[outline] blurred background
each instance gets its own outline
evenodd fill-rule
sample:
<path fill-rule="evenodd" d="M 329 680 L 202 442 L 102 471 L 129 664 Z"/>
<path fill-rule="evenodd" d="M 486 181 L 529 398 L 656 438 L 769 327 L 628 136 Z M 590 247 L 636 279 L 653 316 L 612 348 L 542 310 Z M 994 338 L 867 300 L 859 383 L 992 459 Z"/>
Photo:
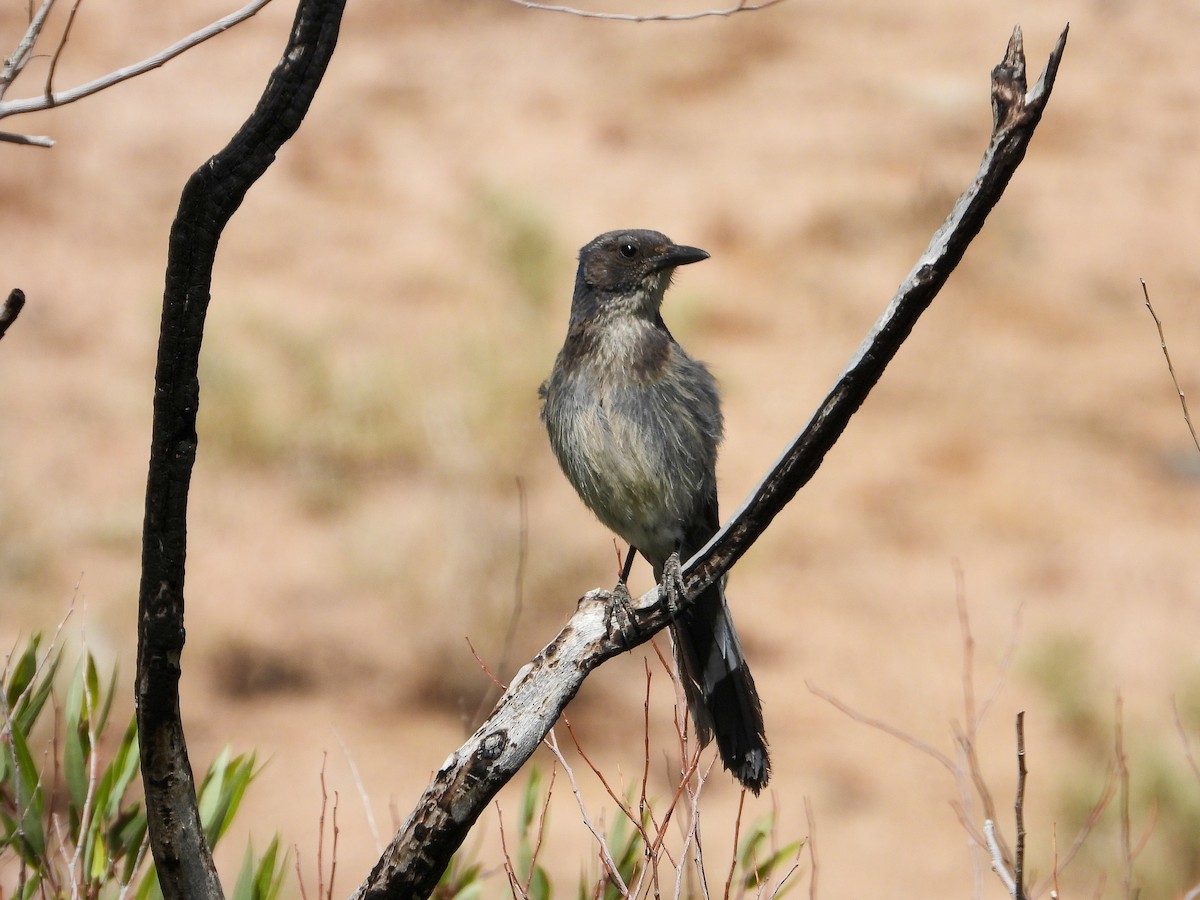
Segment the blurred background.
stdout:
<path fill-rule="evenodd" d="M 964 261 L 815 478 L 733 572 L 729 595 L 764 702 L 776 773 L 769 792 L 747 804 L 746 820 L 775 810 L 781 843 L 808 834 L 803 799 L 814 809 L 822 896 L 965 896 L 975 882 L 965 835 L 951 806 L 959 791 L 943 767 L 892 737 L 852 720 L 806 688 L 810 684 L 954 756 L 953 727 L 964 719 L 959 595 L 971 613 L 979 698 L 1007 671 L 978 737 L 981 762 L 1011 836 L 1015 712 L 1027 710 L 1029 867 L 1044 876 L 1102 790 L 1113 758 L 1114 700 L 1123 697 L 1134 838 L 1153 826 L 1134 870 L 1145 897 L 1179 896 L 1200 880 L 1200 790 L 1174 722 L 1200 744 L 1200 469 L 1138 280 L 1146 278 L 1181 380 L 1200 418 L 1200 7 L 1191 0 L 791 1 L 729 18 L 637 25 L 525 10 L 503 0 L 357 0 L 349 4 L 338 51 L 308 119 L 226 229 L 217 261 L 202 367 L 200 446 L 191 497 L 183 703 L 193 762 L 200 768 L 227 743 L 269 759 L 237 826 L 262 844 L 278 831 L 314 884 L 321 767 L 340 798 L 339 892 L 360 882 L 377 854 L 364 796 L 385 839 L 493 695 L 467 640 L 502 680 L 553 637 L 585 590 L 614 582 L 615 547 L 560 475 L 538 420 L 537 390 L 563 338 L 578 246 L 608 228 L 652 227 L 713 254 L 678 275 L 664 313 L 674 333 L 719 376 L 728 423 L 719 475 L 725 513 L 733 512 L 804 423 L 974 173 L 990 132 L 989 75 L 1016 24 L 1023 26 L 1032 82 L 1067 20 L 1072 29 L 1056 90 L 1024 164 Z M 72 106 L 2 124 L 57 139 L 53 150 L 1 145 L 2 289 L 24 288 L 29 305 L 0 346 L 0 642 L 54 627 L 74 605 L 65 633 L 132 678 L 151 394 L 167 235 L 183 182 L 249 114 L 283 46 L 295 7 L 278 0 L 255 18 L 149 75 Z M 162 5 L 123 1 L 81 8 L 55 80 L 63 88 L 143 58 L 232 9 L 214 0 Z M 639 650 L 595 672 L 568 713 L 588 754 L 621 784 L 641 776 L 646 656 Z M 1118 896 L 1122 879 L 1118 815 L 1111 806 L 1060 883 L 1076 896 Z M 547 855 L 566 890 L 595 853 L 568 790 L 558 783 Z M 726 860 L 738 792 L 718 769 L 706 785 L 706 857 Z M 672 694 L 658 675 L 654 725 L 670 752 Z M 5 54 L 25 29 L 25 3 L 0 8 Z M 489 866 L 500 862 L 496 816 L 485 815 L 477 843 Z M 38 59 L 8 98 L 39 93 L 48 60 Z M 234 835 L 217 861 L 229 878 L 245 844 Z M 668 791 L 664 755 L 651 767 L 659 795 Z M 598 784 L 584 783 L 595 812 L 606 804 Z"/>

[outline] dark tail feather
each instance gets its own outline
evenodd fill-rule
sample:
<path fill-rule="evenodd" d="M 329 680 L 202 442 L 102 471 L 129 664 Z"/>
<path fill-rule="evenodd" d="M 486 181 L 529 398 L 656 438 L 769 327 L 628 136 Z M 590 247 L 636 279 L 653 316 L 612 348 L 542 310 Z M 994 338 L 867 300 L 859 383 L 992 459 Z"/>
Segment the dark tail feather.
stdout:
<path fill-rule="evenodd" d="M 740 783 L 756 794 L 768 783 L 770 767 L 760 701 L 723 594 L 723 584 L 718 583 L 707 590 L 677 618 L 671 629 L 677 662 L 699 741 L 703 747 L 715 736 L 722 763 Z"/>

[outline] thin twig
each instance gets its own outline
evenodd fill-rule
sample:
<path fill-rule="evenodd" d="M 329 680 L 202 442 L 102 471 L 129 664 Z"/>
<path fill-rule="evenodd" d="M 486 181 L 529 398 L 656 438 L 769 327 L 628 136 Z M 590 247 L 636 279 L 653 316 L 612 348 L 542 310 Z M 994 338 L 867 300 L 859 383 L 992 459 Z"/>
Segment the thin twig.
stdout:
<path fill-rule="evenodd" d="M 573 771 L 559 747 L 554 730 L 552 728 L 543 742 L 556 758 L 566 774 L 585 825 L 594 837 L 599 847 L 603 864 L 622 896 L 628 896 L 628 890 L 612 857 L 606 842 L 592 822 Z"/>
<path fill-rule="evenodd" d="M 957 772 L 957 768 L 951 759 L 943 753 L 924 741 L 884 721 L 857 711 L 839 699 L 806 680 L 806 686 L 811 693 L 824 700 L 855 721 L 870 726 L 903 742 L 923 753 L 938 762 L 953 775 Z"/>
<path fill-rule="evenodd" d="M 724 897 L 729 898 L 738 860 L 739 841 L 746 794 L 744 790 L 740 794 L 733 837 L 733 848 L 726 880 Z"/>
<path fill-rule="evenodd" d="M 0 101 L 0 119 L 8 117 L 70 104 L 160 67 L 173 59 L 255 15 L 272 0 L 253 0 L 248 5 L 191 34 L 154 55 L 128 66 L 115 70 L 84 84 L 66 90 L 13 101 Z M 24 42 L 9 60 L 0 76 L 0 85 L 7 85 L 18 75 L 27 61 L 28 49 L 24 58 L 20 56 Z M 52 146 L 53 142 L 48 139 L 29 135 L 0 135 L 2 140 L 39 146 Z M 41 23 L 34 21 L 26 37 L 31 33 L 35 42 L 38 34 L 33 32 L 35 23 L 40 33 Z M 44 0 L 43 9 L 52 4 L 54 0 Z"/>
<path fill-rule="evenodd" d="M 1026 776 L 1027 775 L 1024 730 L 1024 711 L 1019 711 L 1016 717 L 1018 779 L 1014 807 L 1016 831 L 1016 842 L 1013 873 L 1015 888 L 1014 900 L 1025 900 L 1026 895 L 1024 885 L 1024 862 L 1026 834 L 1024 820 L 1024 803 Z"/>
<path fill-rule="evenodd" d="M 1117 787 L 1116 774 L 1116 764 L 1109 766 L 1101 793 L 1067 851 L 1056 864 L 1055 871 L 1032 892 L 1035 896 L 1041 894 L 1050 883 L 1057 885 L 1058 874 L 1066 870 L 1075 857 L 1098 822 L 1102 814 L 1115 795 Z"/>
<path fill-rule="evenodd" d="M 43 95 L 47 100 L 53 102 L 53 79 L 61 55 L 68 41 L 76 16 L 77 12 L 82 0 L 74 0 L 59 42 L 52 56 L 47 74 Z"/>
<path fill-rule="evenodd" d="M 1132 885 L 1133 875 L 1133 858 L 1131 842 L 1129 771 L 1123 741 L 1123 699 L 1119 693 L 1115 701 L 1114 749 L 1117 770 L 1119 791 L 1118 801 L 1119 805 L 1120 839 L 1122 862 L 1122 880 L 1123 894 L 1126 900 L 1131 900 L 1135 896 Z"/>
<path fill-rule="evenodd" d="M 818 894 L 818 877 L 819 871 L 816 840 L 816 823 L 814 810 L 810 798 L 806 796 L 804 800 L 804 804 L 808 830 L 807 842 L 811 865 L 809 900 L 817 900 Z"/>
<path fill-rule="evenodd" d="M 31 16 L 29 26 L 14 52 L 6 59 L 3 67 L 0 71 L 0 98 L 2 98 L 6 90 L 19 76 L 31 57 L 33 48 L 39 37 L 46 19 L 56 0 L 43 0 L 37 11 Z"/>
<path fill-rule="evenodd" d="M 332 813 L 332 839 L 330 869 L 329 884 L 325 900 L 332 900 L 336 873 L 338 843 L 340 832 L 337 817 L 339 805 L 339 793 L 334 790 L 334 799 Z"/>
<path fill-rule="evenodd" d="M 382 852 L 382 843 L 369 797 L 354 758 L 345 742 L 338 731 L 334 729 L 333 734 L 341 749 L 349 767 L 355 787 L 358 793 L 364 809 L 369 829 L 375 842 L 376 852 Z"/>
<path fill-rule="evenodd" d="M 608 13 L 561 5 L 541 3 L 534 0 L 510 0 L 518 5 L 530 9 L 568 14 L 579 17 L 615 21 L 638 22 L 665 21 L 690 21 L 707 17 L 726 17 L 740 13 L 757 11 L 783 2 L 783 0 L 761 0 L 757 3 L 751 3 L 741 0 L 732 6 L 721 9 L 711 9 L 688 13 L 636 14 Z"/>
<path fill-rule="evenodd" d="M 1180 401 L 1184 418 L 1196 448 L 1200 452 L 1200 438 L 1191 420 L 1184 392 L 1181 387 L 1170 357 L 1161 321 L 1153 308 L 1149 297 L 1147 284 L 1145 279 L 1139 279 L 1143 292 L 1146 307 L 1150 314 L 1156 326 L 1160 341 L 1160 347 L 1164 356 L 1175 388 Z"/>
<path fill-rule="evenodd" d="M 1181 720 L 1176 699 L 1172 696 L 1172 707 L 1174 724 L 1182 745 L 1186 760 L 1197 780 L 1200 781 L 1200 766 L 1195 755 L 1188 735 Z"/>

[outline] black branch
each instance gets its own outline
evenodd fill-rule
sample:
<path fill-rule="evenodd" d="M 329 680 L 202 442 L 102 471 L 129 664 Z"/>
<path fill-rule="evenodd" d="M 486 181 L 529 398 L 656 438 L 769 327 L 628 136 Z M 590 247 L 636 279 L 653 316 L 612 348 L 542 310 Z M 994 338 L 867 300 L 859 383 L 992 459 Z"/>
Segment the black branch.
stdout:
<path fill-rule="evenodd" d="M 2 338 L 9 328 L 16 320 L 25 305 L 25 293 L 20 289 L 13 289 L 8 296 L 0 311 L 0 338 Z"/>
<path fill-rule="evenodd" d="M 187 499 L 197 446 L 196 421 L 199 397 L 198 364 L 215 256 L 222 230 L 241 204 L 249 188 L 267 171 L 280 147 L 295 134 L 319 86 L 336 43 L 345 0 L 300 0 L 287 47 L 254 111 L 225 148 L 204 163 L 185 184 L 170 235 L 153 404 L 153 421 L 143 534 L 142 572 L 139 596 L 138 660 L 135 693 L 150 841 L 163 893 L 168 899 L 222 897 L 222 892 L 202 828 L 180 715 L 178 684 L 184 640 L 184 589 Z"/>
<path fill-rule="evenodd" d="M 687 603 L 724 574 L 743 555 L 812 475 L 959 262 L 1022 160 L 1051 93 L 1068 34 L 1063 31 L 1039 80 L 1028 90 L 1021 30 L 1016 28 L 1001 63 L 992 71 L 993 133 L 975 179 L 958 201 L 814 415 L 737 513 L 682 569 Z M 668 624 L 671 616 L 656 587 L 633 603 L 630 620 L 615 624 L 605 609 L 608 592 L 591 591 L 581 599 L 578 610 L 555 639 L 519 671 L 487 721 L 446 760 L 363 884 L 354 893 L 355 900 L 425 897 L 431 893 L 449 861 L 489 802 L 532 754 L 589 673 L 606 660 L 647 640 Z"/>

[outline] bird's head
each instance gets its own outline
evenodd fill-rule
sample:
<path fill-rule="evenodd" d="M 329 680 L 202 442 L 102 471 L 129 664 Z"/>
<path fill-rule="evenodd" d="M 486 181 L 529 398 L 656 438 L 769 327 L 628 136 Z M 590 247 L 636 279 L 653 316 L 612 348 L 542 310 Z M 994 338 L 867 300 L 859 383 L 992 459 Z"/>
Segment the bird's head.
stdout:
<path fill-rule="evenodd" d="M 676 244 L 659 232 L 647 230 L 623 230 L 604 233 L 581 248 L 572 315 L 573 319 L 590 317 L 600 312 L 657 315 L 666 289 L 676 267 L 707 259 L 710 254 L 698 248 Z"/>

